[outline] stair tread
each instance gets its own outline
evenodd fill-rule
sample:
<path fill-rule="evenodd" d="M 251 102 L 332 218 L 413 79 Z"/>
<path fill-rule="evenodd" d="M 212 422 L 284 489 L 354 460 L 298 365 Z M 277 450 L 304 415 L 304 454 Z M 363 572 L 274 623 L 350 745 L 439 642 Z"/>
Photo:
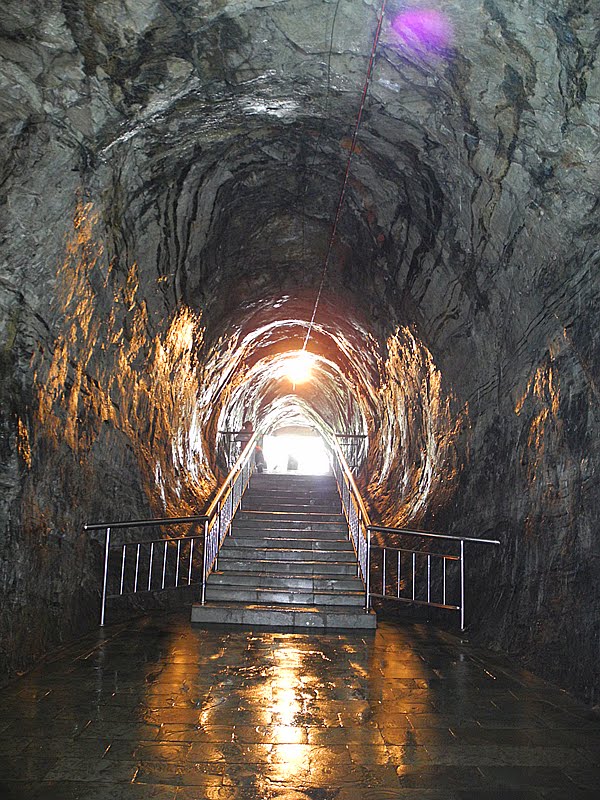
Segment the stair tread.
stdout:
<path fill-rule="evenodd" d="M 241 541 L 243 546 L 254 546 L 258 542 L 264 542 L 270 545 L 276 542 L 280 541 L 288 544 L 292 542 L 297 543 L 298 549 L 306 549 L 315 544 L 325 546 L 329 545 L 331 549 L 338 549 L 341 545 L 350 542 L 349 538 L 346 536 L 323 538 L 316 538 L 308 536 L 296 535 L 273 536 L 269 535 L 272 531 L 259 532 L 246 534 L 246 532 L 234 532 L 230 538 L 233 541 Z"/>
<path fill-rule="evenodd" d="M 355 562 L 354 551 L 336 550 L 306 550 L 290 548 L 255 548 L 251 551 L 256 554 L 256 558 L 248 558 L 247 548 L 229 548 L 223 547 L 218 558 L 236 560 L 267 561 L 285 561 L 284 555 L 288 556 L 288 561 L 296 561 L 308 563 L 320 563 L 324 561 L 336 562 L 345 564 Z M 305 558 L 302 556 L 311 556 Z"/>
<path fill-rule="evenodd" d="M 290 519 L 292 521 L 301 521 L 310 518 L 318 517 L 320 518 L 325 517 L 334 519 L 316 519 L 315 522 L 341 521 L 346 519 L 342 513 L 335 511 L 328 512 L 318 511 L 300 511 L 296 512 L 286 511 L 255 509 L 244 507 L 238 513 L 241 518 L 247 519 L 249 514 L 258 516 L 256 518 Z"/>
<path fill-rule="evenodd" d="M 249 565 L 245 559 L 230 559 L 229 564 L 235 564 L 248 572 L 263 573 L 267 564 L 272 572 L 285 576 L 292 574 L 299 575 L 299 570 L 303 570 L 303 575 L 330 575 L 334 577 L 344 577 L 356 575 L 356 565 L 351 562 L 325 562 L 321 561 L 307 562 L 291 562 L 262 560 L 255 560 Z"/>
<path fill-rule="evenodd" d="M 313 589 L 315 588 L 301 589 L 280 587 L 258 586 L 244 586 L 240 584 L 215 584 L 212 586 L 221 589 L 228 589 L 235 586 L 246 591 L 253 591 L 265 593 L 270 592 L 283 593 L 287 591 L 290 594 L 298 593 L 299 594 L 307 594 L 328 596 L 333 594 L 338 595 L 353 596 L 357 595 L 361 596 L 365 593 L 359 589 L 345 589 L 341 592 L 334 589 Z"/>
<path fill-rule="evenodd" d="M 285 603 L 270 603 L 266 604 L 229 601 L 220 601 L 216 602 L 206 601 L 205 606 L 209 606 L 223 608 L 237 608 L 260 609 L 285 610 L 289 608 L 289 605 Z M 337 606 L 333 605 L 326 608 L 314 605 L 299 605 L 292 608 L 296 612 L 301 611 L 322 613 L 325 609 L 325 613 L 337 613 L 341 614 L 354 613 L 366 613 L 363 608 L 354 608 L 342 605 Z M 195 603 L 194 607 L 201 606 L 199 603 Z"/>
<path fill-rule="evenodd" d="M 246 577 L 256 579 L 271 579 L 302 580 L 314 582 L 321 581 L 327 582 L 354 581 L 361 583 L 360 579 L 356 576 L 334 576 L 325 573 L 321 574 L 311 574 L 310 576 L 300 573 L 288 573 L 284 576 L 279 573 L 271 571 L 266 571 L 258 573 L 241 570 L 223 570 L 219 569 L 210 574 L 217 576 L 225 576 L 234 578 Z M 274 562 L 265 562 L 271 564 Z"/>

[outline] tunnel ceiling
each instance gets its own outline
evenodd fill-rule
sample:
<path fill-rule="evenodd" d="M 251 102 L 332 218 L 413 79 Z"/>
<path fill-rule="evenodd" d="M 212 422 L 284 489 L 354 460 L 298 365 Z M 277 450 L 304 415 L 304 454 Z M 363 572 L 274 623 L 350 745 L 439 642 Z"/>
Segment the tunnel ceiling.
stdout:
<path fill-rule="evenodd" d="M 26 142 L 41 151 L 49 122 L 52 127 L 50 178 L 68 161 L 99 204 L 110 239 L 110 254 L 139 264 L 141 282 L 160 287 L 162 302 L 158 314 L 183 302 L 203 313 L 209 342 L 230 325 L 241 327 L 259 305 L 269 320 L 272 306 L 291 296 L 310 308 L 320 283 L 381 5 L 357 0 L 333 2 L 178 2 L 174 0 L 113 0 L 97 3 L 66 1 L 38 4 L 10 2 L 3 12 L 4 85 L 9 103 L 3 119 L 6 142 L 16 165 Z M 597 8 L 587 2 L 466 2 L 396 2 L 387 4 L 379 45 L 324 289 L 331 302 L 370 320 L 372 329 L 383 341 L 400 324 L 413 325 L 430 348 L 452 326 L 465 358 L 471 353 L 467 338 L 475 316 L 494 313 L 508 297 L 518 315 L 521 296 L 537 278 L 521 266 L 544 241 L 543 254 L 567 250 L 569 241 L 581 234 L 581 216 L 594 207 L 598 164 L 587 157 L 598 137 L 592 129 L 598 113 Z"/>
<path fill-rule="evenodd" d="M 412 486 L 422 508 L 434 474 L 456 475 L 460 459 L 441 467 L 459 434 L 505 374 L 512 408 L 528 390 L 532 372 L 555 338 L 591 371 L 598 357 L 577 320 L 582 301 L 563 289 L 575 284 L 592 300 L 589 265 L 598 221 L 599 8 L 590 2 L 466 0 L 372 3 L 359 0 L 207 3 L 170 0 L 63 1 L 42 4 L 9 2 L 2 12 L 3 131 L 6 226 L 4 245 L 11 278 L 25 297 L 32 328 L 54 356 L 37 370 L 40 381 L 80 363 L 101 365 L 88 371 L 101 388 L 124 371 L 144 393 L 150 389 L 140 377 L 158 351 L 177 369 L 187 363 L 179 391 L 197 406 L 196 433 L 186 438 L 212 446 L 219 428 L 236 427 L 245 415 L 273 420 L 273 408 L 295 419 L 302 408 L 327 431 L 368 432 L 376 445 L 370 467 L 376 485 L 395 471 L 391 453 L 402 449 L 402 492 Z M 318 357 L 315 381 L 298 394 L 278 372 L 281 354 L 304 346 Z M 81 421 L 72 399 L 62 400 L 75 437 Z M 52 339 L 66 342 L 61 362 Z M 108 406 L 123 407 L 107 390 Z M 69 377 L 84 392 L 84 377 Z"/>

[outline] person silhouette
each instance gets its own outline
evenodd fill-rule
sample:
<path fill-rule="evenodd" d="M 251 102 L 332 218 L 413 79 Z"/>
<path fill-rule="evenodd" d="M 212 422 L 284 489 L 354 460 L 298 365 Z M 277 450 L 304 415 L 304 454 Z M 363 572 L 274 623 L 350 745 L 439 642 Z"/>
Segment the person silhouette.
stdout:
<path fill-rule="evenodd" d="M 254 432 L 253 423 L 249 420 L 244 420 L 241 431 L 237 435 L 235 441 L 240 442 L 242 450 L 253 436 Z M 261 444 L 256 444 L 254 451 L 254 462 L 258 472 L 261 473 L 266 469 L 266 463 Z"/>

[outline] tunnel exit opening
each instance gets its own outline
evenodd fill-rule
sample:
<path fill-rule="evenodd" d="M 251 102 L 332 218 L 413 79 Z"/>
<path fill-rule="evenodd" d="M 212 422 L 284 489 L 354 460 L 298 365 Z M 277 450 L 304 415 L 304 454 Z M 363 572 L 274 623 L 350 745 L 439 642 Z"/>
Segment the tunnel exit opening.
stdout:
<path fill-rule="evenodd" d="M 263 443 L 263 449 L 268 471 L 278 473 L 320 475 L 331 473 L 330 455 L 323 437 L 312 428 L 307 426 L 298 425 L 282 427 L 264 436 Z"/>

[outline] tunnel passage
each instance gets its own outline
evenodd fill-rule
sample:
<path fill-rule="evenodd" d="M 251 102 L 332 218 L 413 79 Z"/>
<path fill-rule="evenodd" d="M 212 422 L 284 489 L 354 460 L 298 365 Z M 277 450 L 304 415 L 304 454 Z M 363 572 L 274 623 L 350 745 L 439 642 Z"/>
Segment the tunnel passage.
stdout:
<path fill-rule="evenodd" d="M 594 3 L 557 0 L 388 3 L 315 327 L 310 343 L 317 379 L 292 391 L 278 370 L 287 352 L 301 348 L 318 289 L 348 159 L 380 6 L 353 0 L 207 3 L 118 0 L 33 3 L 8 1 L 0 13 L 2 176 L 1 380 L 1 647 L 7 670 L 21 667 L 62 639 L 92 624 L 98 602 L 98 544 L 81 533 L 85 520 L 197 511 L 216 489 L 214 450 L 220 425 L 237 425 L 247 410 L 256 422 L 293 421 L 300 412 L 324 430 L 365 431 L 370 445 L 361 483 L 378 520 L 502 538 L 504 545 L 496 563 L 484 563 L 472 596 L 472 636 L 510 652 L 594 703 L 598 689 L 597 513 L 599 328 L 598 237 L 599 12 Z"/>
<path fill-rule="evenodd" d="M 287 299 L 251 312 L 248 332 L 242 325 L 236 338 L 231 330 L 225 334 L 227 374 L 222 394 L 213 405 L 207 430 L 238 430 L 246 417 L 267 433 L 279 426 L 310 423 L 330 441 L 338 434 L 366 434 L 368 464 L 363 471 L 362 482 L 372 484 L 368 491 L 378 515 L 390 524 L 402 524 L 422 518 L 424 509 L 436 494 L 451 491 L 454 468 L 449 453 L 457 424 L 450 409 L 450 392 L 426 347 L 407 328 L 397 330 L 382 347 L 362 321 L 331 301 L 323 303 L 321 313 L 326 322 L 315 325 L 305 351 L 308 309 Z M 304 352 L 309 357 L 310 375 L 295 387 L 288 374 L 289 365 Z M 216 354 L 207 369 L 215 374 L 222 362 Z M 393 487 L 394 498 L 389 498 L 386 491 L 374 487 Z"/>

